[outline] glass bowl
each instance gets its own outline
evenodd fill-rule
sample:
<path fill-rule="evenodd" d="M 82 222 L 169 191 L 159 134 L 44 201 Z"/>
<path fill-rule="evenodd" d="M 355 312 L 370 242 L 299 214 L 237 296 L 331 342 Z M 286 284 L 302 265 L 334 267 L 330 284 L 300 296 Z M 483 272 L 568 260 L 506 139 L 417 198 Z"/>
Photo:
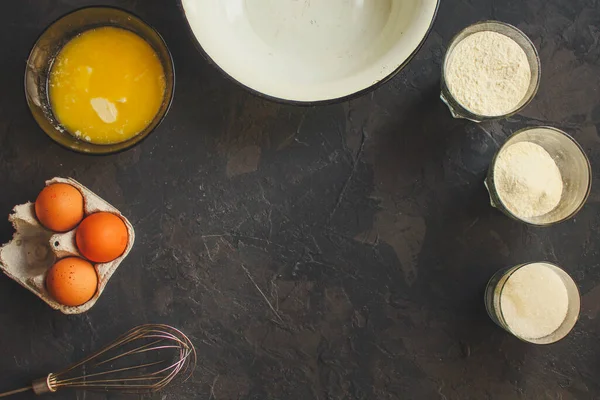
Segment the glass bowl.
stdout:
<path fill-rule="evenodd" d="M 483 21 L 472 25 L 464 29 L 455 36 L 450 42 L 442 65 L 441 92 L 440 98 L 448 107 L 451 113 L 454 118 L 463 118 L 476 122 L 480 122 L 499 119 L 506 118 L 519 112 L 531 102 L 538 90 L 541 74 L 541 65 L 537 50 L 529 38 L 520 30 L 512 25 L 497 21 Z M 446 81 L 447 64 L 450 57 L 457 44 L 470 35 L 483 31 L 490 31 L 505 35 L 516 42 L 524 51 L 530 66 L 531 76 L 529 87 L 524 97 L 513 110 L 508 113 L 501 115 L 489 116 L 476 114 L 463 106 L 457 101 L 448 88 Z"/>
<path fill-rule="evenodd" d="M 519 339 L 528 343 L 541 344 L 548 344 L 556 342 L 562 339 L 572 330 L 578 319 L 580 311 L 580 294 L 577 286 L 569 274 L 559 267 L 549 262 L 533 262 L 521 264 L 510 268 L 500 270 L 491 278 L 486 287 L 484 300 L 486 309 L 488 314 L 493 321 L 502 328 Z M 514 332 L 506 321 L 503 314 L 501 301 L 504 287 L 513 273 L 520 269 L 533 264 L 542 264 L 550 269 L 557 274 L 564 284 L 567 292 L 568 303 L 566 316 L 560 326 L 553 332 L 545 336 L 537 338 L 525 338 Z"/>
<path fill-rule="evenodd" d="M 109 154 L 125 150 L 135 145 L 145 138 L 162 122 L 170 107 L 173 97 L 175 81 L 175 75 L 172 57 L 165 42 L 158 32 L 139 18 L 128 12 L 117 8 L 109 7 L 86 7 L 74 11 L 60 18 L 49 26 L 41 35 L 33 46 L 28 59 L 25 74 L 25 92 L 28 105 L 34 118 L 45 133 L 53 140 L 64 147 L 78 152 L 90 154 Z M 83 32 L 100 26 L 113 26 L 132 31 L 144 39 L 151 45 L 161 61 L 165 74 L 165 94 L 161 105 L 153 120 L 145 129 L 135 136 L 123 142 L 112 144 L 94 144 L 78 139 L 66 131 L 57 120 L 52 111 L 47 90 L 49 73 L 55 58 L 64 45 L 74 37 Z"/>
<path fill-rule="evenodd" d="M 582 148 L 573 138 L 563 131 L 550 127 L 536 127 L 523 129 L 514 133 L 499 150 L 492 160 L 485 183 L 490 195 L 491 204 L 513 219 L 537 226 L 547 226 L 564 221 L 574 216 L 582 207 L 586 201 L 591 191 L 592 174 L 590 162 Z M 519 142 L 531 142 L 544 148 L 552 157 L 560 171 L 563 182 L 563 190 L 559 204 L 554 209 L 547 213 L 539 216 L 527 218 L 516 215 L 507 208 L 498 193 L 494 178 L 496 161 L 499 155 L 509 146 Z"/>

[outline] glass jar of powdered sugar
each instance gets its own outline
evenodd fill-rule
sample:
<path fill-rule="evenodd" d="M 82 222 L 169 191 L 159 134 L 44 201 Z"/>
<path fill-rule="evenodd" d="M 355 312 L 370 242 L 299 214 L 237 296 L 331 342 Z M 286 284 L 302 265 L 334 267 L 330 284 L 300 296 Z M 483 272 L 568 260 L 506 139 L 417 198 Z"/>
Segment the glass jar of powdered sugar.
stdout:
<path fill-rule="evenodd" d="M 514 26 L 498 21 L 483 21 L 470 26 L 461 31 L 450 41 L 442 67 L 441 88 L 441 98 L 448 106 L 454 118 L 464 118 L 476 122 L 505 118 L 518 112 L 528 105 L 537 92 L 540 80 L 540 61 L 536 48 L 528 37 Z"/>
<path fill-rule="evenodd" d="M 590 194 L 592 178 L 589 160 L 580 145 L 566 133 L 553 127 L 535 127 L 522 129 L 511 135 L 494 157 L 490 165 L 485 183 L 489 193 L 492 205 L 513 219 L 537 226 L 547 226 L 564 221 L 574 216 L 582 207 Z"/>
<path fill-rule="evenodd" d="M 572 278 L 561 268 L 551 263 L 545 262 L 534 262 L 519 265 L 498 271 L 488 282 L 485 292 L 485 305 L 489 316 L 496 324 L 523 341 L 536 344 L 548 344 L 553 343 L 565 337 L 572 329 L 578 319 L 580 308 L 580 296 L 578 288 Z"/>

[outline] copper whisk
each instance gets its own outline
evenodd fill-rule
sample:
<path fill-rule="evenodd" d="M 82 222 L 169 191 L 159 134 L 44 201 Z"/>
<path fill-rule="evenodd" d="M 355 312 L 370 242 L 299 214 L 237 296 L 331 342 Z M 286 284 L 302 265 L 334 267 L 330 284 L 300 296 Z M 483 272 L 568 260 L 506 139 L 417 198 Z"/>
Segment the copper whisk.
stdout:
<path fill-rule="evenodd" d="M 31 390 L 38 395 L 55 392 L 60 389 L 69 388 L 98 391 L 111 391 L 123 393 L 141 394 L 153 392 L 163 389 L 180 373 L 189 372 L 188 379 L 196 365 L 196 352 L 191 340 L 180 331 L 168 325 L 156 324 L 149 324 L 135 327 L 104 348 L 62 371 L 34 381 L 30 386 L 0 394 L 0 398 Z"/>

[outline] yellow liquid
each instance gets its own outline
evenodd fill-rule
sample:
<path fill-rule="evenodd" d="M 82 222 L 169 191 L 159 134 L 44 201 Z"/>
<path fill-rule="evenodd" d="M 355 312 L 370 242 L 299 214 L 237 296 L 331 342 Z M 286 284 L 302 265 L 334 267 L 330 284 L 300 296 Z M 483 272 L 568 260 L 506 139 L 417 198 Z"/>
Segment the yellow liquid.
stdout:
<path fill-rule="evenodd" d="M 165 90 L 165 74 L 159 58 L 150 45 L 143 39 L 130 31 L 113 27 L 101 27 L 84 32 L 67 43 L 59 53 L 51 70 L 49 82 L 49 97 L 54 114 L 60 123 L 74 136 L 96 144 L 112 144 L 126 141 L 144 130 L 155 117 L 163 101 Z"/>

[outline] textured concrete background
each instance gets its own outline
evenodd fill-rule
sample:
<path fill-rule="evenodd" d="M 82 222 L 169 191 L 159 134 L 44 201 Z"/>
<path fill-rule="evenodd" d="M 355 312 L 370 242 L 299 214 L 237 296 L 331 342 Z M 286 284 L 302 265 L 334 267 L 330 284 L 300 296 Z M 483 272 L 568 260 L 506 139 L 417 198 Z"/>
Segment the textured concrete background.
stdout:
<path fill-rule="evenodd" d="M 494 152 L 512 131 L 545 123 L 566 130 L 582 144 L 600 177 L 600 2 L 596 0 L 443 0 L 434 30 L 414 60 L 391 81 L 369 95 L 338 105 L 302 108 L 274 104 L 252 96 L 222 76 L 196 50 L 174 1 L 53 1 L 25 0 L 6 3 L 0 25 L 0 215 L 7 215 L 15 204 L 34 199 L 46 178 L 72 175 L 121 210 L 135 224 L 137 243 L 95 307 L 85 315 L 68 317 L 57 313 L 5 276 L 0 276 L 0 389 L 11 389 L 76 360 L 133 325 L 146 322 L 170 323 L 190 334 L 201 357 L 193 380 L 149 398 L 162 400 L 217 399 L 600 399 L 600 353 L 600 186 L 596 181 L 588 203 L 572 221 L 546 229 L 530 228 L 510 220 L 489 206 L 482 180 Z M 118 155 L 93 158 L 68 152 L 46 138 L 27 111 L 22 84 L 26 57 L 37 36 L 52 20 L 77 7 L 93 3 L 117 4 L 138 14 L 162 32 L 174 56 L 178 81 L 173 107 L 163 125 L 138 147 Z M 450 37 L 470 23 L 489 18 L 510 22 L 525 31 L 538 47 L 542 62 L 542 80 L 538 96 L 522 114 L 498 123 L 475 124 L 452 119 L 438 98 L 441 60 Z M 556 261 L 574 276 L 582 291 L 582 317 L 569 337 L 554 345 L 538 347 L 521 343 L 494 326 L 485 313 L 482 298 L 485 283 L 497 269 L 530 260 Z M 64 392 L 53 399 L 116 399 L 122 397 Z M 0 220 L 0 242 L 9 241 L 13 228 Z"/>

